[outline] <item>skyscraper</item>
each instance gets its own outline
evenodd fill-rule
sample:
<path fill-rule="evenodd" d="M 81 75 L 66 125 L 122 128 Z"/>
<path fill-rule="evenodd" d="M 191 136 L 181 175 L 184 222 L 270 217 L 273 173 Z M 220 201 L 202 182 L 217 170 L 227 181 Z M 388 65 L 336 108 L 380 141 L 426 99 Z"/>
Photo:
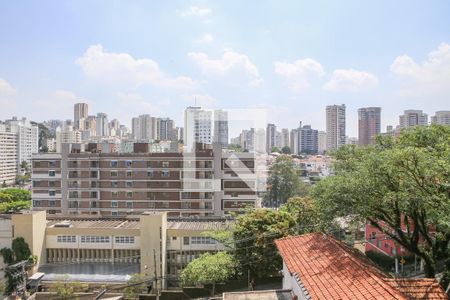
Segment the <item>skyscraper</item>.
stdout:
<path fill-rule="evenodd" d="M 284 127 L 281 131 L 281 147 L 286 147 L 284 146 L 290 147 L 290 136 L 289 129 L 285 128 Z M 292 152 L 292 149 L 291 150 Z"/>
<path fill-rule="evenodd" d="M 194 149 L 195 143 L 211 144 L 213 140 L 212 137 L 213 131 L 212 120 L 213 116 L 211 110 L 204 110 L 199 107 L 188 107 L 185 109 L 184 122 L 184 136 L 183 140 L 186 147 L 190 150 Z"/>
<path fill-rule="evenodd" d="M 324 153 L 326 151 L 327 147 L 327 137 L 326 132 L 322 131 L 319 131 L 318 134 L 318 152 L 320 153 Z"/>
<path fill-rule="evenodd" d="M 17 162 L 18 170 L 21 170 L 20 166 L 23 161 L 27 162 L 31 167 L 31 162 L 32 154 L 38 153 L 38 126 L 31 124 L 31 122 L 25 118 L 19 120 L 15 117 L 11 120 L 6 120 L 5 125 L 6 131 L 16 134 L 17 138 Z"/>
<path fill-rule="evenodd" d="M 327 150 L 331 150 L 336 149 L 345 144 L 346 138 L 345 139 L 346 133 L 346 117 L 345 112 L 346 108 L 344 103 L 341 105 L 331 105 L 326 107 L 326 122 L 327 144 Z"/>
<path fill-rule="evenodd" d="M 86 103 L 78 103 L 74 104 L 74 123 L 75 129 L 79 129 L 84 130 L 84 121 L 88 116 L 88 104 Z"/>
<path fill-rule="evenodd" d="M 109 135 L 109 126 L 107 114 L 103 113 L 98 113 L 96 119 L 96 135 L 100 137 L 108 137 Z"/>
<path fill-rule="evenodd" d="M 431 117 L 431 123 L 436 124 L 446 125 L 450 125 L 450 111 L 437 111 L 434 116 Z"/>
<path fill-rule="evenodd" d="M 267 123 L 266 134 L 266 151 L 267 153 L 271 153 L 272 152 L 272 148 L 276 146 L 276 131 L 277 133 L 276 126 L 273 124 L 269 123 L 268 125 Z"/>
<path fill-rule="evenodd" d="M 149 116 L 148 113 L 132 119 L 132 136 L 139 141 L 145 141 L 149 142 L 158 138 L 158 118 Z"/>
<path fill-rule="evenodd" d="M 221 110 L 215 110 L 214 113 L 214 142 L 221 144 L 222 148 L 226 148 L 228 145 L 228 112 Z"/>
<path fill-rule="evenodd" d="M 362 108 L 358 109 L 358 133 L 359 133 L 358 137 L 359 145 L 365 145 L 374 144 L 376 135 L 380 134 L 381 130 L 381 107 L 369 107 L 367 108 Z"/>
<path fill-rule="evenodd" d="M 318 130 L 312 129 L 310 125 L 304 125 L 303 127 L 299 128 L 299 153 L 312 154 L 317 154 L 318 152 Z"/>
<path fill-rule="evenodd" d="M 174 121 L 169 118 L 159 118 L 157 122 L 158 122 L 158 137 L 156 137 L 160 140 L 176 140 L 176 136 L 174 136 L 175 131 L 174 130 Z"/>
<path fill-rule="evenodd" d="M 405 110 L 403 115 L 399 116 L 400 129 L 413 127 L 419 125 L 427 125 L 428 123 L 428 115 L 422 112 L 424 111 L 421 110 Z"/>

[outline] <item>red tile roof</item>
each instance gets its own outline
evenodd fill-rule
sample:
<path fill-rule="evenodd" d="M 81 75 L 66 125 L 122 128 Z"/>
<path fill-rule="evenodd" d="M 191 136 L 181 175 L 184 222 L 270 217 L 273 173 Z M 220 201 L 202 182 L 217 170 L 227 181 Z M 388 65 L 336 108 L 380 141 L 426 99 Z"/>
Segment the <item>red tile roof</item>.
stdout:
<path fill-rule="evenodd" d="M 434 279 L 428 278 L 413 279 L 409 278 L 397 278 L 395 279 L 385 279 L 389 284 L 406 295 L 411 299 L 424 300 L 447 300 L 448 298 L 440 284 Z"/>
<path fill-rule="evenodd" d="M 375 267 L 368 258 L 358 251 L 322 233 L 313 233 L 299 236 L 283 238 L 275 241 L 278 249 L 290 273 L 297 276 L 306 289 L 312 299 L 403 299 L 407 300 L 412 299 L 411 295 L 401 290 L 398 285 L 388 280 L 386 275 Z M 417 298 L 421 299 L 447 299 L 445 298 Z"/>

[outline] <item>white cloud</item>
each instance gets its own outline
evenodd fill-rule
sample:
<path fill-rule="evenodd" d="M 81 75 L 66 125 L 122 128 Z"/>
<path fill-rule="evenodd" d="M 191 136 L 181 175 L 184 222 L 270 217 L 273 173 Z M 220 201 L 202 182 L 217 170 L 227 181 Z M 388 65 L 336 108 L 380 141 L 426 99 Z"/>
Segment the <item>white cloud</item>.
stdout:
<path fill-rule="evenodd" d="M 214 39 L 213 35 L 212 35 L 208 33 L 207 33 L 203 35 L 196 41 L 199 43 L 206 44 L 211 43 L 215 40 Z"/>
<path fill-rule="evenodd" d="M 183 17 L 192 17 L 190 16 L 197 17 L 204 17 L 209 16 L 212 12 L 211 8 L 195 6 L 190 6 L 190 7 L 182 11 L 178 11 L 179 15 L 180 15 Z"/>
<path fill-rule="evenodd" d="M 424 62 L 420 63 L 415 62 L 414 59 L 407 55 L 398 56 L 394 61 L 390 67 L 390 72 L 400 81 L 400 93 L 403 95 L 409 95 L 420 96 L 424 95 L 429 96 L 432 94 L 441 94 L 446 97 L 448 102 L 448 96 L 450 92 L 450 45 L 446 43 L 441 43 L 437 49 L 430 52 Z"/>
<path fill-rule="evenodd" d="M 91 45 L 82 56 L 75 61 L 80 65 L 86 76 L 90 79 L 104 84 L 119 85 L 127 85 L 133 87 L 137 87 L 142 85 L 149 84 L 165 88 L 178 89 L 192 89 L 198 84 L 190 78 L 185 76 L 171 77 L 164 73 L 156 62 L 150 59 L 137 59 L 127 53 L 115 53 L 105 51 L 101 45 Z"/>
<path fill-rule="evenodd" d="M 378 78 L 373 74 L 366 71 L 360 71 L 352 69 L 339 69 L 335 70 L 334 69 L 331 79 L 322 87 L 326 90 L 334 92 L 355 92 L 362 91 L 374 88 L 378 85 Z"/>
<path fill-rule="evenodd" d="M 275 73 L 280 77 L 284 78 L 286 84 L 292 91 L 299 92 L 308 88 L 311 84 L 310 82 L 312 77 L 320 77 L 325 74 L 324 70 L 321 64 L 313 59 L 309 58 L 297 60 L 292 63 L 278 61 L 274 62 Z"/>
<path fill-rule="evenodd" d="M 16 105 L 16 101 L 15 94 L 16 96 L 16 91 L 12 86 L 12 85 L 5 80 L 1 78 L 0 79 L 0 106 L 4 108 L 11 108 L 11 107 Z"/>
<path fill-rule="evenodd" d="M 4 95 L 4 96 L 8 95 L 12 95 L 16 93 L 16 90 L 5 80 L 1 78 L 0 79 L 0 95 Z"/>
<path fill-rule="evenodd" d="M 222 57 L 215 59 L 210 58 L 207 54 L 199 52 L 192 52 L 188 53 L 188 57 L 194 61 L 200 69 L 203 74 L 208 76 L 231 77 L 235 79 L 246 79 L 250 86 L 254 86 L 258 85 L 263 81 L 255 64 L 252 63 L 247 55 L 236 52 L 231 49 L 225 49 Z"/>
<path fill-rule="evenodd" d="M 193 94 L 189 95 L 185 95 L 181 97 L 184 101 L 189 103 L 189 105 L 194 105 L 199 106 L 203 108 L 211 108 L 215 107 L 218 103 L 217 99 L 209 95 L 205 94 Z"/>
<path fill-rule="evenodd" d="M 143 97 L 142 95 L 134 93 L 119 93 L 118 96 L 119 101 L 118 104 L 121 110 L 125 110 L 130 113 L 130 116 L 136 116 L 142 114 L 150 114 L 155 116 L 163 114 L 161 110 L 156 104 L 155 106 L 155 101 L 151 101 Z"/>

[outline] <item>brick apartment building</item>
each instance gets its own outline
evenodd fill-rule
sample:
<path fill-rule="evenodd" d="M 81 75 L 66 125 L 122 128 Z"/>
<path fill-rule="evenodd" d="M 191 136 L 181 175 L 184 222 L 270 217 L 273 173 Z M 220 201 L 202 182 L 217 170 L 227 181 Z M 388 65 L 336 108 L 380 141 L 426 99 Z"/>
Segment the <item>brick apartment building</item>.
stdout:
<path fill-rule="evenodd" d="M 45 210 L 50 214 L 90 214 L 106 216 L 118 216 L 139 214 L 146 211 L 167 211 L 170 216 L 199 216 L 224 215 L 248 206 L 258 206 L 256 186 L 255 161 L 252 153 L 224 153 L 218 144 L 208 147 L 204 145 L 200 146 L 195 153 L 148 153 L 147 145 L 135 143 L 134 153 L 99 153 L 95 147 L 76 144 L 64 144 L 61 153 L 41 153 L 33 156 L 32 187 L 33 210 Z"/>

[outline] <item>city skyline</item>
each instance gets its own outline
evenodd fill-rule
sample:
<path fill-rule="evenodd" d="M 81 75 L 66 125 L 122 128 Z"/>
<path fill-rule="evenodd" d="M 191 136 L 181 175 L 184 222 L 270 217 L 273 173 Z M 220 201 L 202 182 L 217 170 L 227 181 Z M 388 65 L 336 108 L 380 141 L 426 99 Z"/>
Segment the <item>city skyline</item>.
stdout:
<path fill-rule="evenodd" d="M 351 1 L 337 4 L 317 4 L 290 2 L 281 5 L 271 2 L 259 3 L 260 17 L 249 20 L 244 16 L 251 14 L 255 6 L 236 2 L 222 3 L 194 2 L 154 4 L 141 2 L 129 6 L 117 1 L 114 6 L 99 2 L 90 6 L 67 2 L 11 5 L 7 2 L 0 4 L 0 30 L 4 46 L 0 50 L 0 103 L 2 107 L 0 119 L 7 119 L 14 115 L 38 121 L 71 118 L 73 103 L 88 102 L 92 112 L 103 112 L 131 127 L 131 118 L 143 114 L 171 117 L 181 125 L 184 108 L 196 104 L 205 108 L 217 109 L 266 107 L 271 111 L 267 121 L 281 128 L 295 128 L 300 120 L 319 130 L 325 130 L 324 106 L 343 103 L 347 106 L 347 136 L 357 137 L 358 123 L 357 108 L 376 106 L 382 108 L 381 129 L 398 124 L 398 116 L 406 109 L 423 109 L 430 117 L 435 111 L 448 110 L 450 63 L 449 19 L 444 16 L 450 4 L 442 1 L 432 5 L 402 1 L 394 3 L 386 2 L 364 4 Z M 23 18 L 34 22 L 32 27 L 15 21 Z M 43 18 L 45 11 L 51 11 L 56 18 Z M 127 73 L 117 72 L 125 68 Z"/>

